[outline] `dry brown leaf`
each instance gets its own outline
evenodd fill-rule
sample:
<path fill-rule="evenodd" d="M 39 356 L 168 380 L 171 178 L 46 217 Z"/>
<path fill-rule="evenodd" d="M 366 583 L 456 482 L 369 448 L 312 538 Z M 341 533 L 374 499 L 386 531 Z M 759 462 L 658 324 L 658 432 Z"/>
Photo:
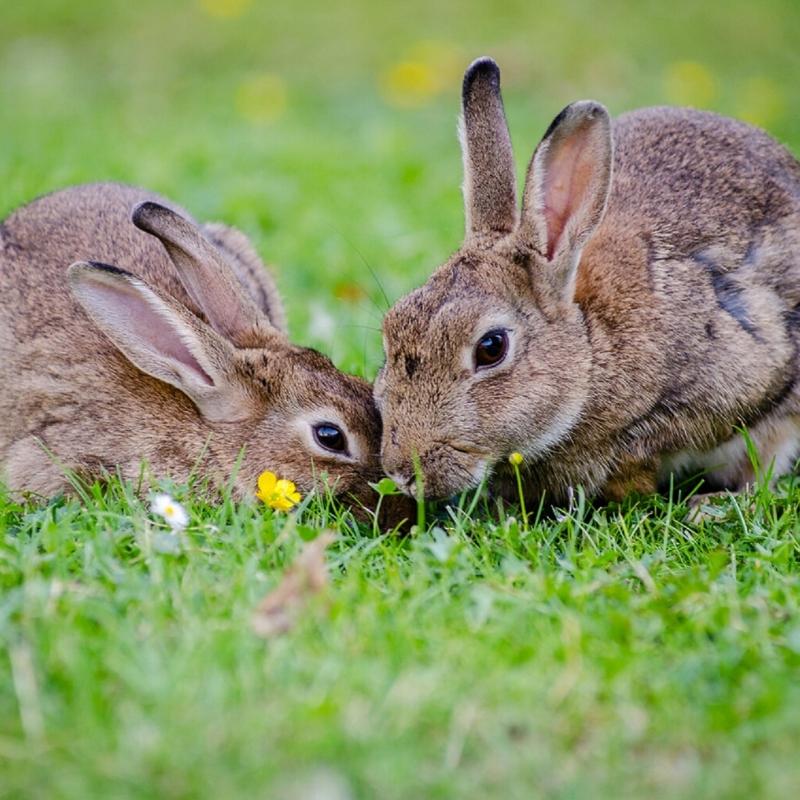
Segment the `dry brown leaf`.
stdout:
<path fill-rule="evenodd" d="M 294 626 L 300 613 L 311 597 L 319 593 L 328 585 L 328 575 L 325 560 L 325 550 L 335 539 L 335 535 L 329 531 L 324 531 L 304 548 L 293 564 L 289 567 L 277 587 L 266 595 L 254 613 L 252 623 L 255 634 L 267 638 L 277 636 L 287 632 Z"/>
<path fill-rule="evenodd" d="M 334 294 L 337 299 L 354 303 L 362 300 L 368 295 L 362 286 L 358 284 L 350 282 L 339 282 L 334 288 Z"/>

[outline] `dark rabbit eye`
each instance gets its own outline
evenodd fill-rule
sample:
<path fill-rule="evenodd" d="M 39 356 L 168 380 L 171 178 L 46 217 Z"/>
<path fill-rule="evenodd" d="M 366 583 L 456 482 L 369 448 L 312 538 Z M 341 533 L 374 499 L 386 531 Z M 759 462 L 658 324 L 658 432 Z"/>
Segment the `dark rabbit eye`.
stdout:
<path fill-rule="evenodd" d="M 508 349 L 508 335 L 506 331 L 501 329 L 492 330 L 485 334 L 477 344 L 475 350 L 475 362 L 476 368 L 493 367 L 500 363 L 506 356 Z"/>
<path fill-rule="evenodd" d="M 347 450 L 347 441 L 345 435 L 339 427 L 331 423 L 325 422 L 314 426 L 313 430 L 315 441 L 323 448 L 335 453 L 345 453 Z"/>

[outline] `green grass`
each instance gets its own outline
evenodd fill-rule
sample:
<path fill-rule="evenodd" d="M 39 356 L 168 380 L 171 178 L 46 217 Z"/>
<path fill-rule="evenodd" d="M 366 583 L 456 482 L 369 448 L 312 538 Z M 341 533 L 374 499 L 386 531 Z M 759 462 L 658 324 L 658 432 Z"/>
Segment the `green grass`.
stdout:
<path fill-rule="evenodd" d="M 785 479 L 776 490 L 724 505 L 718 521 L 696 529 L 683 522 L 684 508 L 655 497 L 606 508 L 584 507 L 521 527 L 517 510 L 476 507 L 472 514 L 441 518 L 428 531 L 403 540 L 351 528 L 345 516 L 316 503 L 289 519 L 250 505 L 209 507 L 174 488 L 193 516 L 181 549 L 173 551 L 143 502 L 119 485 L 79 500 L 29 506 L 0 495 L 0 798 L 267 797 L 271 798 L 790 797 L 800 788 L 800 716 L 800 484 Z M 82 180 L 121 179 L 162 191 L 203 219 L 220 218 L 245 229 L 276 270 L 296 340 L 326 349 L 341 366 L 371 377 L 380 361 L 380 315 L 389 302 L 417 284 L 458 244 L 462 228 L 460 159 L 455 134 L 460 69 L 474 56 L 489 52 L 500 61 L 520 171 L 549 119 L 568 101 L 585 95 L 601 99 L 616 113 L 645 103 L 692 102 L 757 120 L 800 153 L 800 12 L 795 1 L 696 3 L 484 2 L 303 4 L 244 3 L 238 16 L 214 18 L 199 3 L 43 0 L 4 8 L 0 46 L 0 216 L 39 193 Z M 328 555 L 332 583 L 286 636 L 266 641 L 251 632 L 251 614 L 309 538 L 326 526 L 340 534 Z M 447 81 L 404 105 L 385 90 L 387 72 L 408 59 Z"/>
<path fill-rule="evenodd" d="M 479 514 L 404 541 L 342 532 L 328 559 L 334 582 L 287 636 L 265 642 L 250 632 L 251 612 L 303 543 L 295 524 L 246 507 L 195 507 L 183 553 L 160 552 L 145 505 L 119 494 L 83 504 L 58 502 L 42 509 L 6 505 L 0 564 L 0 635 L 8 654 L 0 663 L 0 759 L 4 760 L 1 792 L 10 797 L 201 797 L 304 796 L 312 779 L 343 782 L 359 797 L 724 797 L 789 796 L 800 780 L 797 759 L 800 646 L 798 563 L 800 488 L 786 485 L 777 499 L 763 497 L 754 508 L 731 505 L 728 520 L 700 533 L 678 522 L 679 511 L 659 501 L 566 515 L 561 521 L 523 528 L 512 517 L 496 523 Z"/>

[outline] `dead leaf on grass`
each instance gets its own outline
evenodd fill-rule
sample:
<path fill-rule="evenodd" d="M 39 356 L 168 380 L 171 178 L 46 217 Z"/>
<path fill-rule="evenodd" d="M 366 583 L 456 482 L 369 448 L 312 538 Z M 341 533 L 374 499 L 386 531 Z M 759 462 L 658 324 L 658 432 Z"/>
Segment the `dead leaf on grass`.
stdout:
<path fill-rule="evenodd" d="M 325 560 L 325 550 L 335 540 L 335 535 L 329 531 L 324 531 L 314 540 L 306 545 L 295 561 L 288 569 L 277 587 L 266 595 L 254 613 L 252 623 L 255 633 L 265 638 L 270 638 L 286 633 L 294 627 L 300 613 L 311 598 L 322 591 L 328 585 L 328 575 Z"/>

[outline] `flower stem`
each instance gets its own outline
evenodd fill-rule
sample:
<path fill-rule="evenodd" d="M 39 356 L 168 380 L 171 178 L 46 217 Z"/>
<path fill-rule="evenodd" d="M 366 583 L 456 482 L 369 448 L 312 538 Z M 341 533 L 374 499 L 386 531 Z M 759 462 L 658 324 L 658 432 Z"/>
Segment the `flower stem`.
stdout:
<path fill-rule="evenodd" d="M 519 466 L 517 463 L 512 462 L 516 478 L 517 485 L 520 504 L 520 508 L 522 516 L 524 528 L 527 530 L 528 526 L 528 518 L 525 501 L 523 490 L 521 474 Z"/>

